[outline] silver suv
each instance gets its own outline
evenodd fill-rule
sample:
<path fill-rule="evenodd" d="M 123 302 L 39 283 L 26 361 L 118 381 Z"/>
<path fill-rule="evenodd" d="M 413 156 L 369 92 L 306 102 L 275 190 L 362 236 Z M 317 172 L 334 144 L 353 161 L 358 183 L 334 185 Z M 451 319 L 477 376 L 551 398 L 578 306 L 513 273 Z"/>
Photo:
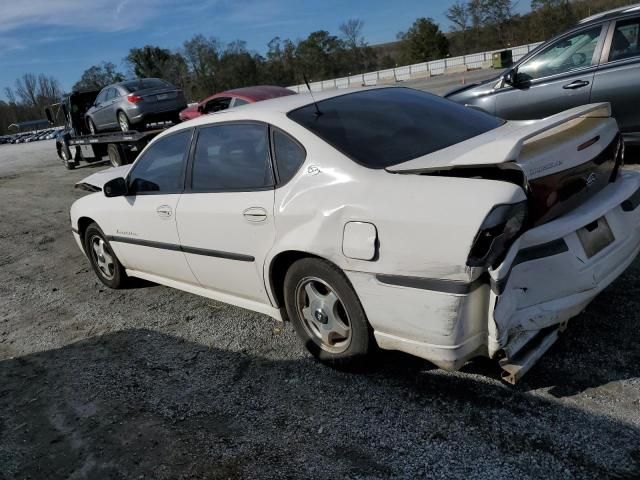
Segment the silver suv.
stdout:
<path fill-rule="evenodd" d="M 164 80 L 155 78 L 146 78 L 125 81 L 108 86 L 102 89 L 96 98 L 93 105 L 87 112 L 85 116 L 87 126 L 90 132 L 95 134 L 101 131 L 118 130 L 125 132 L 134 129 L 143 129 L 149 122 L 168 121 L 179 122 L 178 113 L 187 106 L 183 91 Z"/>
<path fill-rule="evenodd" d="M 481 83 L 458 88 L 448 93 L 445 97 L 460 103 L 472 106 L 508 120 L 521 120 L 542 118 L 579 105 L 600 102 L 610 102 L 616 119 L 627 143 L 640 145 L 640 4 L 605 12 L 582 20 L 577 26 L 540 46 L 498 77 Z"/>

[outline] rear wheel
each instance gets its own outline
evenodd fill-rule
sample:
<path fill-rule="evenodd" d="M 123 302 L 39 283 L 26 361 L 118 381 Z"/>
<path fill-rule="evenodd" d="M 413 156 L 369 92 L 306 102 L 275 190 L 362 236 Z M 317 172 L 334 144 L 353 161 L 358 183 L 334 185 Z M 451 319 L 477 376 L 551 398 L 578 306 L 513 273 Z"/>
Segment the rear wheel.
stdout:
<path fill-rule="evenodd" d="M 127 116 L 124 112 L 120 111 L 117 115 L 118 124 L 122 132 L 128 132 L 130 129 L 130 124 L 129 120 Z"/>
<path fill-rule="evenodd" d="M 124 268 L 119 261 L 113 251 L 104 234 L 95 222 L 87 227 L 84 238 L 85 252 L 89 258 L 94 271 L 102 283 L 108 287 L 114 289 L 118 289 L 124 287 L 128 279 Z"/>
<path fill-rule="evenodd" d="M 75 163 L 73 159 L 73 155 L 69 147 L 63 144 L 60 150 L 60 155 L 63 161 L 63 163 L 66 169 L 71 170 L 75 169 Z"/>
<path fill-rule="evenodd" d="M 285 307 L 298 335 L 312 355 L 324 362 L 337 366 L 345 366 L 359 363 L 375 346 L 371 329 L 355 292 L 342 271 L 328 262 L 313 257 L 297 261 L 288 269 L 284 282 Z"/>

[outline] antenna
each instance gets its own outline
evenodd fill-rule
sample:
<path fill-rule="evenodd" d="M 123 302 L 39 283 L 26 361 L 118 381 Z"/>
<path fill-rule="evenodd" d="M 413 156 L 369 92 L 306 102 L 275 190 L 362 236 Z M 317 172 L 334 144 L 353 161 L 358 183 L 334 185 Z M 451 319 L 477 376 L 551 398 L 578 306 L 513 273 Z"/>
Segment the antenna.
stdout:
<path fill-rule="evenodd" d="M 316 112 L 315 111 L 316 116 L 318 116 L 322 115 L 322 113 L 319 108 L 317 102 L 316 102 L 308 80 L 306 74 L 303 73 L 303 78 L 310 94 L 314 104 Z"/>

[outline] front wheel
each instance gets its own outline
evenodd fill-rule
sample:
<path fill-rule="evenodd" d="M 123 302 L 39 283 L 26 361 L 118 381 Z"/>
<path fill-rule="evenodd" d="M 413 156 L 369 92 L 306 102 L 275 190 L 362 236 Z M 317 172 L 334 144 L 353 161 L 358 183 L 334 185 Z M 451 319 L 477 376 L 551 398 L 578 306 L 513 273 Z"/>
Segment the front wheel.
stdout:
<path fill-rule="evenodd" d="M 124 268 L 119 261 L 113 251 L 104 234 L 95 222 L 87 227 L 84 237 L 85 251 L 90 261 L 94 271 L 102 283 L 108 287 L 114 289 L 118 289 L 124 287 L 128 279 Z"/>
<path fill-rule="evenodd" d="M 376 345 L 364 311 L 355 292 L 342 271 L 328 262 L 313 257 L 297 261 L 288 269 L 284 282 L 284 293 L 286 310 L 298 335 L 312 355 L 324 362 L 336 366 L 346 366 L 359 363 Z"/>
<path fill-rule="evenodd" d="M 87 123 L 90 133 L 93 135 L 97 134 L 97 129 L 94 122 L 91 118 L 87 118 Z"/>

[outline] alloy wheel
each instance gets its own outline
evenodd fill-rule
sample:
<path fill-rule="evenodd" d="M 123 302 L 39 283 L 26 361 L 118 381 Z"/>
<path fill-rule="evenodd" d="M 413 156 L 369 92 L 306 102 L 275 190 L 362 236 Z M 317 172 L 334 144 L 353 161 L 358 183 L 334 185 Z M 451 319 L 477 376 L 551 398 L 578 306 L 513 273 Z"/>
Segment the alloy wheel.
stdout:
<path fill-rule="evenodd" d="M 115 264 L 113 255 L 106 241 L 98 235 L 91 236 L 90 242 L 92 259 L 103 277 L 108 280 L 114 279 L 115 271 Z"/>
<path fill-rule="evenodd" d="M 323 350 L 332 353 L 342 353 L 350 346 L 352 336 L 351 321 L 342 301 L 329 284 L 317 277 L 305 277 L 298 283 L 295 293 L 297 312 L 307 333 L 318 343 Z"/>

